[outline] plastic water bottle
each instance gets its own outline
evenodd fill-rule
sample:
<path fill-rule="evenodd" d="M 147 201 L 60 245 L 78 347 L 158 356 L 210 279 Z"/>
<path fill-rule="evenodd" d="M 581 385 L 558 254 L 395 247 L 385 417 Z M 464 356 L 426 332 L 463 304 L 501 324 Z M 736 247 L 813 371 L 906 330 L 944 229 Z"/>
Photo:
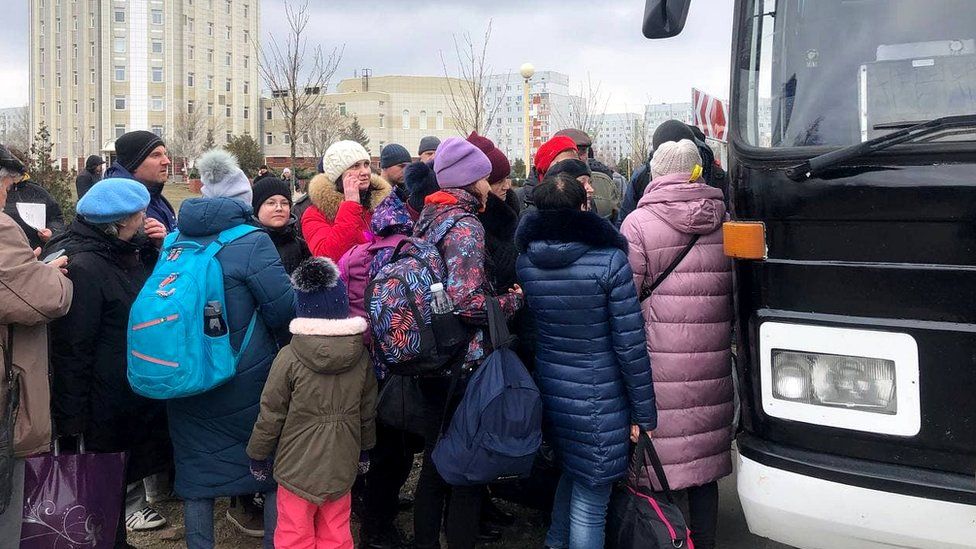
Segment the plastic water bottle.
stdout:
<path fill-rule="evenodd" d="M 448 314 L 453 313 L 454 306 L 449 296 L 446 292 L 442 283 L 434 283 L 430 285 L 431 297 L 431 309 L 434 314 Z"/>
<path fill-rule="evenodd" d="M 219 301 L 209 301 L 204 308 L 204 331 L 207 336 L 214 337 L 224 336 L 227 332 L 227 326 L 222 315 L 222 308 Z"/>

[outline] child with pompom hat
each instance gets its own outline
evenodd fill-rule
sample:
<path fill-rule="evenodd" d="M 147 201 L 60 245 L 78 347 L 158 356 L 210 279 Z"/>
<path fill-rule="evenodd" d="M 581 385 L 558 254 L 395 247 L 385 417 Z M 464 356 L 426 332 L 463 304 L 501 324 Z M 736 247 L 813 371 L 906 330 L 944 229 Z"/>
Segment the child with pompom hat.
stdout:
<path fill-rule="evenodd" d="M 261 397 L 261 409 L 247 448 L 252 474 L 260 480 L 271 473 L 273 456 L 273 477 L 279 484 L 277 499 L 278 519 L 274 540 L 277 547 L 307 547 L 353 549 L 353 541 L 350 528 L 351 489 L 357 475 L 369 467 L 365 451 L 374 447 L 377 383 L 362 335 L 368 326 L 364 318 L 350 315 L 347 290 L 332 259 L 313 257 L 303 262 L 292 275 L 298 314 L 289 327 L 293 337 L 290 344 L 282 349 L 275 360 Z"/>

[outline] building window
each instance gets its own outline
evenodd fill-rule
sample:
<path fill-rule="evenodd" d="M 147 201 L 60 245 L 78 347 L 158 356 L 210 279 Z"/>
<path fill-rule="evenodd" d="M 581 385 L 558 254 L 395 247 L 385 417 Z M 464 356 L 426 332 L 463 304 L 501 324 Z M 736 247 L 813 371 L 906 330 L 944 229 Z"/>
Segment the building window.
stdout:
<path fill-rule="evenodd" d="M 402 113 L 402 128 L 405 129 L 409 129 L 410 127 L 410 115 L 409 110 L 404 110 Z"/>
<path fill-rule="evenodd" d="M 195 109 L 195 102 L 192 100 L 188 100 L 187 103 L 187 114 L 193 114 L 193 113 Z"/>
<path fill-rule="evenodd" d="M 162 137 L 163 131 L 163 129 L 161 125 L 153 125 L 151 128 L 152 133 L 153 133 L 158 137 Z"/>
<path fill-rule="evenodd" d="M 195 49 L 193 45 L 189 46 L 188 45 L 187 56 L 189 60 L 193 60 L 194 58 Z"/>
<path fill-rule="evenodd" d="M 243 3 L 243 14 L 245 18 L 248 18 L 249 16 L 249 6 L 246 2 L 244 5 Z"/>
<path fill-rule="evenodd" d="M 214 35 L 214 25 L 212 22 L 208 23 L 208 28 L 207 35 L 211 37 L 215 36 Z"/>
<path fill-rule="evenodd" d="M 249 108 L 248 106 L 244 106 L 243 109 L 243 117 L 245 120 L 249 119 Z"/>
<path fill-rule="evenodd" d="M 151 12 L 151 20 L 153 25 L 163 25 L 163 11 L 159 9 L 152 9 Z"/>
<path fill-rule="evenodd" d="M 122 82 L 126 80 L 126 70 L 124 66 L 114 66 L 114 78 L 116 82 Z"/>
<path fill-rule="evenodd" d="M 190 72 L 191 73 L 187 73 L 187 86 L 189 87 L 193 87 L 194 85 L 195 77 L 194 73 Z"/>
<path fill-rule="evenodd" d="M 95 43 L 94 42 L 90 42 L 90 55 L 91 57 L 95 57 L 96 53 Z M 43 54 L 43 48 L 42 50 L 42 56 Z"/>
<path fill-rule="evenodd" d="M 194 22 L 193 18 L 187 17 L 185 20 L 185 25 L 188 33 L 191 34 L 194 32 Z"/>
<path fill-rule="evenodd" d="M 227 41 L 232 40 L 232 28 L 233 27 L 227 26 L 225 32 L 225 37 Z"/>
<path fill-rule="evenodd" d="M 57 107 L 57 114 L 60 115 L 62 114 L 62 103 L 61 101 L 57 101 L 56 105 Z"/>
<path fill-rule="evenodd" d="M 114 10 L 114 23 L 125 23 L 125 11 L 119 7 Z"/>
<path fill-rule="evenodd" d="M 76 100 L 74 101 L 73 102 L 73 112 L 75 115 L 79 114 L 79 105 L 77 100 Z"/>
<path fill-rule="evenodd" d="M 90 12 L 89 17 L 90 21 L 89 26 L 89 28 L 95 28 L 95 14 Z"/>
<path fill-rule="evenodd" d="M 227 131 L 225 135 L 225 136 L 226 143 L 231 143 L 232 139 L 233 141 L 233 136 L 231 131 Z"/>
<path fill-rule="evenodd" d="M 163 67 L 152 67 L 151 72 L 151 81 L 154 83 L 159 83 L 163 82 Z"/>
<path fill-rule="evenodd" d="M 113 41 L 114 46 L 113 47 L 113 53 L 126 53 L 126 39 L 123 37 L 115 37 Z"/>
<path fill-rule="evenodd" d="M 273 145 L 273 134 L 269 132 L 265 134 L 265 144 L 268 145 Z"/>
<path fill-rule="evenodd" d="M 228 78 L 225 83 L 225 91 L 229 93 L 232 89 L 232 80 Z"/>
<path fill-rule="evenodd" d="M 231 118 L 232 116 L 232 107 L 228 104 L 225 108 L 225 117 L 227 118 Z"/>
<path fill-rule="evenodd" d="M 90 102 L 90 112 L 93 113 L 95 112 L 96 108 L 96 104 L 94 99 L 91 99 Z"/>
<path fill-rule="evenodd" d="M 163 54 L 163 44 L 162 40 L 152 40 L 151 45 L 151 50 L 153 54 Z"/>
<path fill-rule="evenodd" d="M 338 106 L 340 115 L 345 116 L 347 115 L 346 108 L 346 104 L 344 103 L 339 103 Z"/>
<path fill-rule="evenodd" d="M 445 129 L 444 128 L 444 123 L 443 112 L 441 111 L 437 111 L 436 116 L 436 129 L 441 130 Z"/>
<path fill-rule="evenodd" d="M 126 132 L 125 125 L 123 124 L 116 124 L 114 127 L 115 139 L 118 139 L 122 137 Z"/>
<path fill-rule="evenodd" d="M 425 130 L 429 127 L 428 126 L 427 114 L 425 110 L 422 110 L 420 113 L 419 124 L 419 128 Z"/>
<path fill-rule="evenodd" d="M 379 114 L 379 127 L 381 128 L 385 128 L 385 115 L 383 114 Z"/>
<path fill-rule="evenodd" d="M 56 75 L 56 85 L 59 89 L 62 85 L 62 80 L 61 75 L 62 74 L 58 73 Z"/>
<path fill-rule="evenodd" d="M 310 141 L 309 136 L 307 132 L 306 132 L 302 134 L 302 143 L 304 144 L 308 144 Z"/>
<path fill-rule="evenodd" d="M 207 107 L 207 115 L 209 116 L 213 116 L 214 109 L 213 108 L 213 104 L 212 102 L 208 102 Z"/>
<path fill-rule="evenodd" d="M 214 57 L 214 50 L 210 49 L 208 49 L 207 56 L 207 62 L 209 63 L 213 63 Z"/>
<path fill-rule="evenodd" d="M 151 111 L 164 111 L 164 101 L 162 97 L 158 96 L 151 97 Z"/>
<path fill-rule="evenodd" d="M 245 44 L 249 43 L 250 38 L 249 31 L 250 30 L 244 30 L 243 33 L 244 42 Z"/>
<path fill-rule="evenodd" d="M 73 85 L 77 86 L 78 84 L 78 75 L 77 71 L 73 71 L 72 77 Z"/>
<path fill-rule="evenodd" d="M 46 116 L 46 104 L 42 103 L 41 104 L 41 114 L 42 116 Z"/>
<path fill-rule="evenodd" d="M 118 96 L 114 96 L 114 110 L 126 110 L 126 100 L 125 96 L 120 96 L 116 95 Z"/>
<path fill-rule="evenodd" d="M 225 58 L 225 65 L 229 67 L 230 66 L 232 65 L 232 54 L 229 52 L 227 52 Z"/>
<path fill-rule="evenodd" d="M 226 7 L 225 9 L 227 14 L 231 14 L 232 12 L 232 4 L 231 0 L 226 0 Z"/>
<path fill-rule="evenodd" d="M 94 141 L 96 140 L 96 134 L 95 129 L 94 127 L 90 127 L 90 130 L 91 140 Z"/>
<path fill-rule="evenodd" d="M 243 59 L 243 66 L 246 70 L 249 66 L 249 56 L 244 56 Z"/>
<path fill-rule="evenodd" d="M 214 79 L 213 75 L 208 75 L 207 78 L 207 89 L 210 90 L 214 90 L 213 85 Z"/>
<path fill-rule="evenodd" d="M 46 87 L 45 82 L 45 76 L 42 74 L 40 77 L 40 86 L 41 88 L 45 88 Z"/>
<path fill-rule="evenodd" d="M 273 109 L 271 108 L 266 108 L 265 111 L 266 120 L 272 120 L 273 118 Z"/>
<path fill-rule="evenodd" d="M 288 133 L 284 133 L 286 134 L 283 134 L 283 138 L 284 142 L 286 145 L 291 143 L 290 135 Z"/>
<path fill-rule="evenodd" d="M 249 83 L 248 81 L 244 81 L 243 86 L 243 92 L 245 95 L 249 94 Z"/>

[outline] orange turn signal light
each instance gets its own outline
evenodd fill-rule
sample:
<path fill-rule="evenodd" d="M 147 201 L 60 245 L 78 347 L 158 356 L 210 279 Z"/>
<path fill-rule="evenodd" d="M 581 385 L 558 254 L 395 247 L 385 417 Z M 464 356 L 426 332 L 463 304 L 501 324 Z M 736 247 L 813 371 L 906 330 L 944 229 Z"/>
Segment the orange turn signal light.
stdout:
<path fill-rule="evenodd" d="M 732 221 L 723 224 L 723 242 L 725 255 L 733 259 L 766 260 L 768 253 L 766 242 L 765 225 L 761 222 Z"/>

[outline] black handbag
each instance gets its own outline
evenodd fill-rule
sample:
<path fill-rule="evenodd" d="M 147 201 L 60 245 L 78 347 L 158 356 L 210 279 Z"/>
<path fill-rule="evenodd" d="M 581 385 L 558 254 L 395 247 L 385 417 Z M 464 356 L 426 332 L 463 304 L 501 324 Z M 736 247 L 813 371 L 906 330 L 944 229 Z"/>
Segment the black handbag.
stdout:
<path fill-rule="evenodd" d="M 426 400 L 419 386 L 418 379 L 414 377 L 398 375 L 388 375 L 378 396 L 377 413 L 377 420 L 386 426 L 424 437 Z"/>
<path fill-rule="evenodd" d="M 20 377 L 14 368 L 13 357 L 13 326 L 8 326 L 7 336 L 3 351 L 5 388 L 5 392 L 0 419 L 0 515 L 5 512 L 10 503 L 13 486 L 13 473 L 15 461 L 14 454 L 14 432 L 20 396 Z"/>
<path fill-rule="evenodd" d="M 608 511 L 605 544 L 606 549 L 679 549 L 692 547 L 691 533 L 679 508 L 675 502 L 661 463 L 650 437 L 642 430 L 632 456 L 628 480 L 615 486 Z M 649 473 L 648 466 L 652 468 L 662 489 L 660 493 L 638 486 L 639 473 Z"/>

